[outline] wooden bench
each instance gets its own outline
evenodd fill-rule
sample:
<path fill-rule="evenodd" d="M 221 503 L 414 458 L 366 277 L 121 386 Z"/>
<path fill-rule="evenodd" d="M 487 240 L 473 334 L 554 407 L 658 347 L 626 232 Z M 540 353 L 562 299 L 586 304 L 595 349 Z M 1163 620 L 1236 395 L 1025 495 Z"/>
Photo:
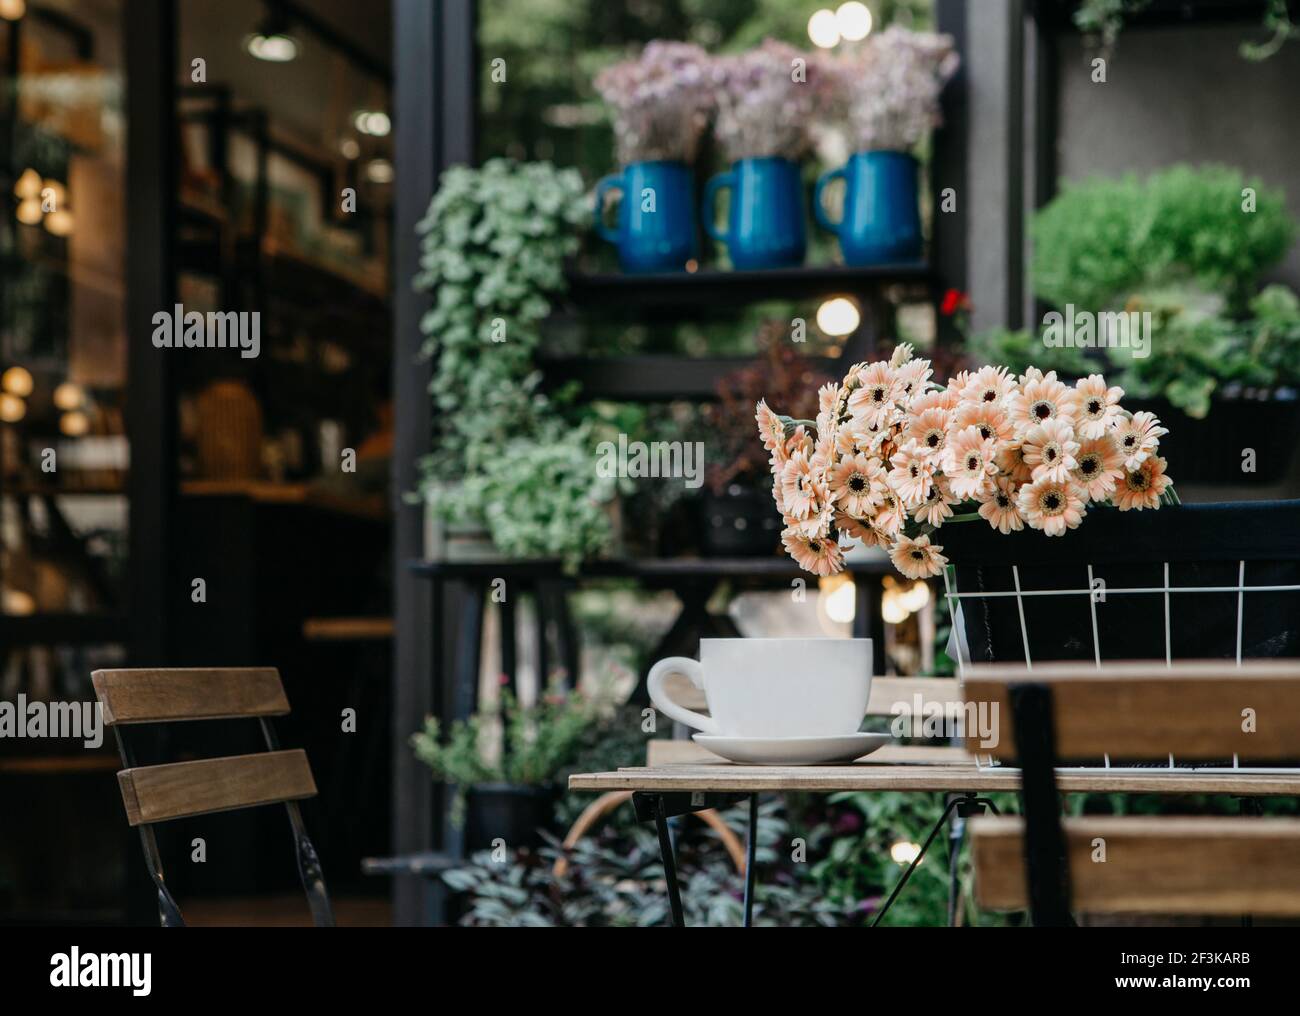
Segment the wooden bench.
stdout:
<path fill-rule="evenodd" d="M 305 828 L 297 802 L 316 795 L 317 790 L 305 752 L 299 749 L 280 751 L 270 719 L 291 711 L 278 672 L 272 668 L 217 668 L 209 669 L 130 669 L 94 671 L 91 679 L 103 712 L 103 722 L 115 732 L 125 769 L 117 773 L 128 823 L 140 830 L 146 861 L 158 893 L 161 925 L 184 926 L 183 918 L 165 883 L 163 868 L 152 824 L 183 818 L 283 802 L 288 812 L 300 874 L 315 926 L 333 926 L 333 915 L 317 855 Z M 268 750 L 262 753 L 144 766 L 135 765 L 126 727 L 135 725 L 172 722 L 250 718 L 259 720 Z"/>
<path fill-rule="evenodd" d="M 1100 763 L 1107 758 L 1165 763 L 1169 760 L 1230 760 L 1228 766 L 1295 761 L 1300 752 L 1300 661 L 1251 662 L 1238 667 L 1226 660 L 1174 664 L 1116 664 L 1099 669 L 1077 665 L 972 668 L 964 682 L 967 701 L 996 705 L 1002 720 L 997 746 L 980 748 L 1001 761 L 1021 764 L 1024 818 L 980 816 L 971 823 L 977 900 L 982 907 L 1000 910 L 1028 909 L 1036 925 L 1069 925 L 1071 909 L 1102 913 L 1262 914 L 1280 916 L 1300 914 L 1300 820 L 1229 817 L 1086 817 L 1061 820 L 1057 766 L 1063 762 Z"/>

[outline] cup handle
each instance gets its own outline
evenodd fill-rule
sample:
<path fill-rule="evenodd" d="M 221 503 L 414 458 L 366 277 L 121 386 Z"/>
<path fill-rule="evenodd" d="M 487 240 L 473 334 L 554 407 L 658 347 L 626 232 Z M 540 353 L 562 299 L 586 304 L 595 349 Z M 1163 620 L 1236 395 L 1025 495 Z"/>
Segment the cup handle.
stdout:
<path fill-rule="evenodd" d="M 703 689 L 703 669 L 700 663 L 693 659 L 684 657 L 669 657 L 658 662 L 651 668 L 647 680 L 648 693 L 652 702 L 660 712 L 672 719 L 709 734 L 720 734 L 721 730 L 714 719 L 676 704 L 667 697 L 664 687 L 664 682 L 670 674 L 679 673 L 686 675 L 697 688 Z"/>
<path fill-rule="evenodd" d="M 707 182 L 702 201 L 702 220 L 705 231 L 712 239 L 721 244 L 729 245 L 728 234 L 717 227 L 716 220 L 716 199 L 718 191 L 724 188 L 732 188 L 734 193 L 735 174 L 732 170 L 715 175 Z"/>
<path fill-rule="evenodd" d="M 605 221 L 605 198 L 607 193 L 611 191 L 624 192 L 623 178 L 621 174 L 611 174 L 601 179 L 598 183 L 595 190 L 594 225 L 596 231 L 603 239 L 612 244 L 616 245 L 621 241 L 618 232 L 607 225 Z"/>
<path fill-rule="evenodd" d="M 813 209 L 816 220 L 821 227 L 830 232 L 838 235 L 843 225 L 842 220 L 839 224 L 831 222 L 827 214 L 823 201 L 823 192 L 826 186 L 837 178 L 846 180 L 846 170 L 842 167 L 824 173 L 819 177 L 815 186 L 813 198 Z"/>

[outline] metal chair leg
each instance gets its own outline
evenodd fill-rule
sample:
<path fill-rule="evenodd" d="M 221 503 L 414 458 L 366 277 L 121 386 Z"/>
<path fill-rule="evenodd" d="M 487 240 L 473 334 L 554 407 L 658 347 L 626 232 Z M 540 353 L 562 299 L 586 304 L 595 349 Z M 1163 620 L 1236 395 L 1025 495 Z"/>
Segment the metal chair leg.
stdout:
<path fill-rule="evenodd" d="M 746 854 L 743 927 L 752 927 L 755 880 L 755 859 L 757 835 L 758 803 L 758 793 L 753 793 L 748 800 L 748 816 L 746 840 Z"/>
<path fill-rule="evenodd" d="M 657 794 L 654 800 L 654 817 L 665 874 L 673 927 L 685 927 L 684 915 L 677 876 L 673 844 L 668 826 L 668 819 L 664 806 L 664 798 Z"/>

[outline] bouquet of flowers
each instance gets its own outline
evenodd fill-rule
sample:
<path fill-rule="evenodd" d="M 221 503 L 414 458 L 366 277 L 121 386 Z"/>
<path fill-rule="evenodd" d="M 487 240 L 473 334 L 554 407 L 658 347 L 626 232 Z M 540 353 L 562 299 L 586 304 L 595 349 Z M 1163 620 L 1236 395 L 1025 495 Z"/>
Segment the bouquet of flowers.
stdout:
<path fill-rule="evenodd" d="M 699 140 L 713 106 L 712 63 L 707 53 L 699 47 L 685 42 L 649 41 L 638 58 L 621 62 L 602 70 L 593 81 L 596 89 L 613 110 L 615 135 L 619 158 L 625 164 L 641 161 L 666 160 L 693 162 Z"/>
<path fill-rule="evenodd" d="M 909 151 L 941 123 L 939 96 L 946 82 L 955 74 L 960 62 L 951 36 L 916 32 L 894 25 L 867 38 L 857 49 L 829 64 L 838 95 L 836 105 L 841 109 L 855 151 L 880 150 Z"/>
<path fill-rule="evenodd" d="M 1091 506 L 1109 502 L 1124 512 L 1178 503 L 1158 442 L 1167 431 L 1151 412 L 1128 413 L 1119 403 L 1124 391 L 1095 373 L 1070 386 L 1032 367 L 1018 377 L 994 365 L 960 373 L 942 388 L 931 380 L 931 364 L 902 343 L 888 361 L 855 364 L 840 384 L 821 387 L 816 421 L 782 417 L 760 400 L 755 414 L 774 477 L 773 497 L 785 521 L 783 544 L 801 568 L 823 577 L 843 569 L 842 535 L 887 548 L 898 571 L 913 579 L 939 575 L 947 560 L 931 537 L 944 524 L 981 520 L 1005 534 L 1028 526 L 1056 537 L 1078 526 Z"/>
<path fill-rule="evenodd" d="M 812 132 L 821 113 L 828 107 L 835 88 L 823 58 L 811 56 L 787 44 L 767 38 L 761 46 L 739 54 L 715 58 L 711 72 L 718 99 L 714 133 L 730 160 L 778 156 L 798 160 L 812 145 Z"/>

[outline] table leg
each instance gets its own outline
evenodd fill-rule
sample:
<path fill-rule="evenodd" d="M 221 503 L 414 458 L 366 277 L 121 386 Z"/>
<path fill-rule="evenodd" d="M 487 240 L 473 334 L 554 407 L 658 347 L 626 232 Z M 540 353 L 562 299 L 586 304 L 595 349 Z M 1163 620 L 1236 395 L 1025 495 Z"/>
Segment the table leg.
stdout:
<path fill-rule="evenodd" d="M 662 796 L 656 795 L 653 802 L 654 816 L 665 874 L 673 927 L 685 927 L 684 915 L 677 876 L 673 844 L 668 826 L 668 820 Z"/>
<path fill-rule="evenodd" d="M 753 793 L 748 800 L 748 820 L 747 824 L 743 927 L 752 927 L 752 923 L 755 881 L 755 859 L 757 835 L 758 807 L 758 793 Z"/>

